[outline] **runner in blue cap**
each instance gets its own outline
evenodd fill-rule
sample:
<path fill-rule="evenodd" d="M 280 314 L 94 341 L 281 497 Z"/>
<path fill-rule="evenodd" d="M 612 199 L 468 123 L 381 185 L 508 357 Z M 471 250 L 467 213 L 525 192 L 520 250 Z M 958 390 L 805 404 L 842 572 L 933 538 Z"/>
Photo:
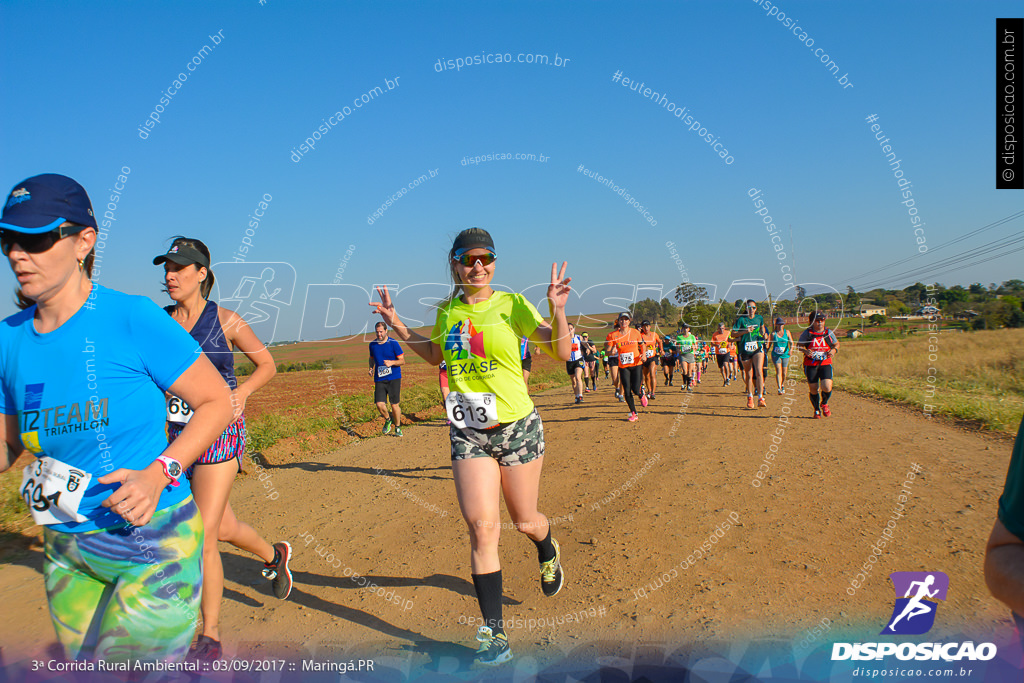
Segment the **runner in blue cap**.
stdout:
<path fill-rule="evenodd" d="M 0 471 L 7 470 L 24 450 L 34 456 L 24 471 L 21 490 L 35 522 L 44 526 L 44 577 L 51 618 L 67 659 L 115 662 L 182 660 L 193 636 L 201 580 L 203 524 L 187 481 L 181 476 L 232 420 L 231 391 L 194 340 L 147 297 L 126 295 L 91 282 L 98 228 L 87 193 L 75 180 L 47 173 L 17 184 L 9 196 L 0 221 L 0 247 L 15 274 L 22 311 L 7 318 L 0 328 L 0 411 L 6 417 L 0 421 Z M 164 391 L 185 398 L 194 410 L 193 418 L 174 444 L 168 444 L 164 430 Z"/>

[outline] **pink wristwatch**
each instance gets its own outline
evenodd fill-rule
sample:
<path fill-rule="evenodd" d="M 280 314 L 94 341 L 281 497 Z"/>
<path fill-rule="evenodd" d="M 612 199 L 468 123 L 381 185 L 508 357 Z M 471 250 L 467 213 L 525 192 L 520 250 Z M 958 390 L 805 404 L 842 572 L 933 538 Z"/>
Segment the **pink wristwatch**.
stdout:
<path fill-rule="evenodd" d="M 167 456 L 161 455 L 157 459 L 163 467 L 164 475 L 171 479 L 170 486 L 178 486 L 180 477 L 183 471 L 181 464 L 176 460 Z"/>

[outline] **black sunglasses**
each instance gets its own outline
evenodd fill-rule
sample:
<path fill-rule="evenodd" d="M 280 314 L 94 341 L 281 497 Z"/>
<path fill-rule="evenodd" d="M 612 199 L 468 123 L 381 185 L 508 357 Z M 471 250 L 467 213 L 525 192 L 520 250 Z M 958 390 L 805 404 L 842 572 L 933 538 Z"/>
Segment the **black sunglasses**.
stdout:
<path fill-rule="evenodd" d="M 36 234 L 19 232 L 7 230 L 0 230 L 0 250 L 5 256 L 9 255 L 13 245 L 18 244 L 24 252 L 36 254 L 45 252 L 52 248 L 59 240 L 80 232 L 89 226 L 71 225 L 60 227 L 52 231 Z"/>

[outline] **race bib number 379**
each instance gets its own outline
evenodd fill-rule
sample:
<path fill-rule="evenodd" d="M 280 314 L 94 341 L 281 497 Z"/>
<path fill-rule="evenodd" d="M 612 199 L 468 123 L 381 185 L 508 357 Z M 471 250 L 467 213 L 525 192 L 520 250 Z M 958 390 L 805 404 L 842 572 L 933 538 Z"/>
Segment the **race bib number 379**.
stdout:
<path fill-rule="evenodd" d="M 467 393 L 450 392 L 446 400 L 446 410 L 449 419 L 459 429 L 486 429 L 498 425 L 497 404 L 496 395 L 492 393 L 465 392 Z"/>
<path fill-rule="evenodd" d="M 41 457 L 23 470 L 23 479 L 20 491 L 36 524 L 48 525 L 72 522 L 85 522 L 89 518 L 79 513 L 79 507 L 84 494 L 91 480 L 92 475 L 50 457 Z"/>

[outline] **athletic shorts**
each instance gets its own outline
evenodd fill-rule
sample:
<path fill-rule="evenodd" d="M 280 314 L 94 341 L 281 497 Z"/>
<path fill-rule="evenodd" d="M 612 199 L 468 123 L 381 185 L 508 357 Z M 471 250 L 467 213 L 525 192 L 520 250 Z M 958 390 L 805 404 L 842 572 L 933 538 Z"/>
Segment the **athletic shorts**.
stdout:
<path fill-rule="evenodd" d="M 544 445 L 543 426 L 540 416 L 534 408 L 529 415 L 515 422 L 502 424 L 488 430 L 460 429 L 454 425 L 450 426 L 451 456 L 453 461 L 473 458 L 488 457 L 494 458 L 500 466 L 512 466 L 527 463 L 544 455 Z"/>
<path fill-rule="evenodd" d="M 689 363 L 695 363 L 695 357 L 693 353 L 685 354 L 685 353 L 680 356 L 682 362 Z"/>
<path fill-rule="evenodd" d="M 790 357 L 789 355 L 779 356 L 773 354 L 772 359 L 773 363 L 781 363 L 783 367 L 788 367 Z"/>
<path fill-rule="evenodd" d="M 387 399 L 393 405 L 400 405 L 401 383 L 401 378 L 375 382 L 374 391 L 374 403 L 384 403 Z"/>
<path fill-rule="evenodd" d="M 653 356 L 643 360 L 642 364 L 644 368 L 649 368 L 658 361 L 658 356 Z"/>
<path fill-rule="evenodd" d="M 815 384 L 823 380 L 833 380 L 833 366 L 829 364 L 827 365 L 816 365 L 804 366 L 805 375 L 809 384 Z"/>
<path fill-rule="evenodd" d="M 726 364 L 730 362 L 730 358 L 729 354 L 717 354 L 716 357 L 718 367 L 721 368 L 725 366 Z"/>
<path fill-rule="evenodd" d="M 608 360 L 608 364 L 612 367 L 618 367 L 618 358 L 619 357 L 615 356 L 613 357 L 609 357 Z"/>
<path fill-rule="evenodd" d="M 582 358 L 574 361 L 566 361 L 566 371 L 569 376 L 574 376 L 576 369 L 584 369 L 584 362 Z"/>
<path fill-rule="evenodd" d="M 69 660 L 80 659 L 115 661 L 182 661 L 194 636 L 202 582 L 203 522 L 196 504 L 190 496 L 180 503 L 156 512 L 149 523 L 140 527 L 117 526 L 109 529 L 77 533 L 67 533 L 44 528 L 44 581 L 54 628 Z"/>
<path fill-rule="evenodd" d="M 661 361 L 663 366 L 668 367 L 674 367 L 676 364 L 676 356 L 662 356 Z"/>
<path fill-rule="evenodd" d="M 753 359 L 756 355 L 765 353 L 763 347 L 759 346 L 758 350 L 752 353 L 747 353 L 741 350 L 739 351 L 738 355 L 741 362 L 749 361 Z"/>
<path fill-rule="evenodd" d="M 246 444 L 246 429 L 243 415 L 230 424 L 221 435 L 185 472 L 186 477 L 191 480 L 195 465 L 217 464 L 235 459 L 238 461 L 239 472 L 243 471 L 243 456 Z M 174 441 L 184 429 L 184 425 L 173 423 L 167 423 L 169 443 Z"/>
<path fill-rule="evenodd" d="M 522 359 L 522 369 L 528 372 L 532 371 L 532 356 Z"/>

